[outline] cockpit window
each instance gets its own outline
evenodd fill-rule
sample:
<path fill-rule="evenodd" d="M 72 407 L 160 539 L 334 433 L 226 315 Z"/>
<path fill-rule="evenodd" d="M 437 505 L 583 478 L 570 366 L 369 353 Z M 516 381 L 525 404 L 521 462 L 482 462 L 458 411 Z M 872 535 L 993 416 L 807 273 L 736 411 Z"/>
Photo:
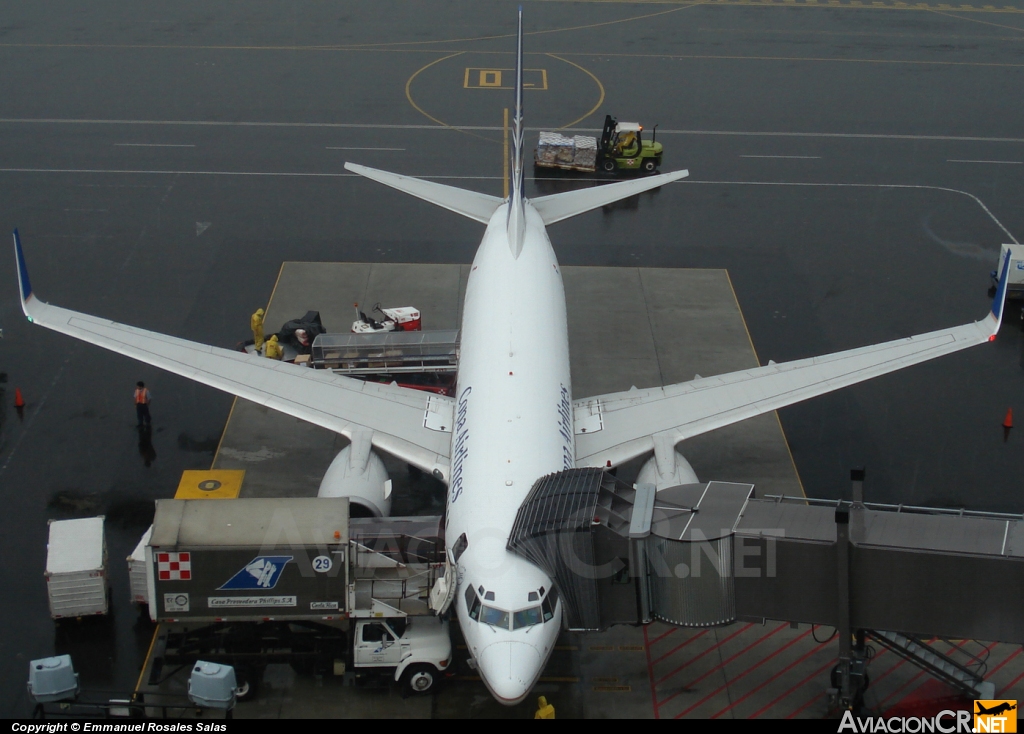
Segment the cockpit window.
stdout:
<path fill-rule="evenodd" d="M 471 587 L 468 587 L 465 595 L 467 610 L 470 618 L 478 621 L 481 604 L 475 590 Z"/>
<path fill-rule="evenodd" d="M 509 613 L 506 611 L 483 605 L 480 609 L 480 614 L 479 621 L 492 626 L 503 629 L 509 629 Z"/>
<path fill-rule="evenodd" d="M 513 614 L 513 630 L 520 629 L 540 624 L 544 621 L 542 614 L 542 608 L 537 606 L 517 611 Z"/>
<path fill-rule="evenodd" d="M 552 588 L 542 604 L 543 614 L 543 618 L 546 623 L 554 617 L 554 613 L 557 605 L 558 597 L 557 590 L 556 588 Z"/>

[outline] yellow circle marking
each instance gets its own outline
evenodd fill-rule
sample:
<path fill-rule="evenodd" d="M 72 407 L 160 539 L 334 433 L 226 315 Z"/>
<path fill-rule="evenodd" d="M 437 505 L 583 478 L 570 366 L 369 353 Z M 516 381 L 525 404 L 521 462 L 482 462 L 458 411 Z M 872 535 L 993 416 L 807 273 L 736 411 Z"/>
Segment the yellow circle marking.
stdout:
<path fill-rule="evenodd" d="M 571 65 L 587 74 L 594 81 L 598 88 L 600 93 L 597 103 L 585 114 L 579 118 L 560 127 L 559 129 L 564 129 L 572 126 L 585 119 L 597 111 L 604 101 L 606 96 L 605 89 L 600 81 L 592 72 L 581 66 L 564 58 L 549 53 L 548 56 Z"/>

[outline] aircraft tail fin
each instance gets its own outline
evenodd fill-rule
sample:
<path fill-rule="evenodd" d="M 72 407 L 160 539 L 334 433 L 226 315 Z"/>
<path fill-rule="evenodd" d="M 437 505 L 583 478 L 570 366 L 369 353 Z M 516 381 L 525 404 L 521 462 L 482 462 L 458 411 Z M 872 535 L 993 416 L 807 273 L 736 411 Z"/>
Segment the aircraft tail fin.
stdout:
<path fill-rule="evenodd" d="M 1009 269 L 1011 258 L 1007 252 L 1002 268 L 996 292 L 988 319 L 993 323 L 992 330 L 992 338 L 994 338 L 1000 327 L 1004 309 L 1007 291 L 1009 274 Z"/>
<path fill-rule="evenodd" d="M 32 288 L 31 286 L 20 239 L 19 231 L 16 227 L 13 232 L 16 260 L 18 270 L 19 286 L 23 311 L 27 317 L 31 320 L 29 312 L 28 303 L 33 296 Z"/>
<path fill-rule="evenodd" d="M 523 85 L 523 31 L 522 8 L 520 5 L 518 13 L 517 52 L 516 58 L 514 98 L 514 115 L 512 123 L 512 143 L 509 150 L 510 157 L 509 176 L 509 203 L 507 227 L 509 243 L 513 256 L 518 257 L 523 245 L 526 226 L 524 183 L 524 170 Z"/>
<path fill-rule="evenodd" d="M 674 172 L 555 194 L 530 200 L 531 204 L 540 214 L 546 226 L 561 221 L 585 212 L 684 178 L 688 176 L 687 169 Z"/>
<path fill-rule="evenodd" d="M 408 176 L 397 174 L 346 162 L 345 167 L 348 170 L 474 220 L 487 224 L 496 210 L 504 202 L 500 198 Z"/>

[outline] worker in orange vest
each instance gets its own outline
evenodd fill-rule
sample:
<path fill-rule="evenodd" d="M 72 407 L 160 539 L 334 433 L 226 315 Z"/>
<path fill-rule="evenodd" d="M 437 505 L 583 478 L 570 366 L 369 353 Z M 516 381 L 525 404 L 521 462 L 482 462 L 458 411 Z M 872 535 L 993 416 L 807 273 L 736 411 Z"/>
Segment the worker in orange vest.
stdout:
<path fill-rule="evenodd" d="M 149 407 L 151 400 L 151 393 L 145 386 L 144 381 L 138 381 L 134 396 L 135 407 L 136 405 L 138 427 L 142 428 L 144 423 L 148 427 L 151 422 Z"/>

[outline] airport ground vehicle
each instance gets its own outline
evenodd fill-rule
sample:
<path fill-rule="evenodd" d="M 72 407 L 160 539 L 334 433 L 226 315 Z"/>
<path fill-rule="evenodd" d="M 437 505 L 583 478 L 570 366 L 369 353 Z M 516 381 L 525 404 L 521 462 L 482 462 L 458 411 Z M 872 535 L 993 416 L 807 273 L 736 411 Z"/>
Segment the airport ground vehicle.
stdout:
<path fill-rule="evenodd" d="M 452 572 L 444 560 L 440 517 L 351 519 L 348 497 L 292 498 L 273 499 L 191 500 L 158 500 L 154 524 L 144 545 L 147 602 L 151 619 L 162 624 L 149 678 L 157 681 L 165 667 L 191 664 L 198 660 L 235 666 L 241 699 L 254 694 L 266 666 L 287 662 L 300 673 L 400 680 L 411 693 L 433 691 L 453 660 L 448 621 L 435 614 L 428 598 L 435 583 Z"/>
<path fill-rule="evenodd" d="M 556 132 L 541 132 L 534 157 L 535 168 L 554 168 L 585 172 L 601 171 L 607 173 L 636 170 L 646 173 L 653 173 L 658 170 L 662 162 L 663 146 L 655 140 L 655 133 L 649 141 L 642 139 L 643 126 L 638 123 L 620 122 L 607 114 L 600 139 L 584 135 L 569 137 Z"/>

